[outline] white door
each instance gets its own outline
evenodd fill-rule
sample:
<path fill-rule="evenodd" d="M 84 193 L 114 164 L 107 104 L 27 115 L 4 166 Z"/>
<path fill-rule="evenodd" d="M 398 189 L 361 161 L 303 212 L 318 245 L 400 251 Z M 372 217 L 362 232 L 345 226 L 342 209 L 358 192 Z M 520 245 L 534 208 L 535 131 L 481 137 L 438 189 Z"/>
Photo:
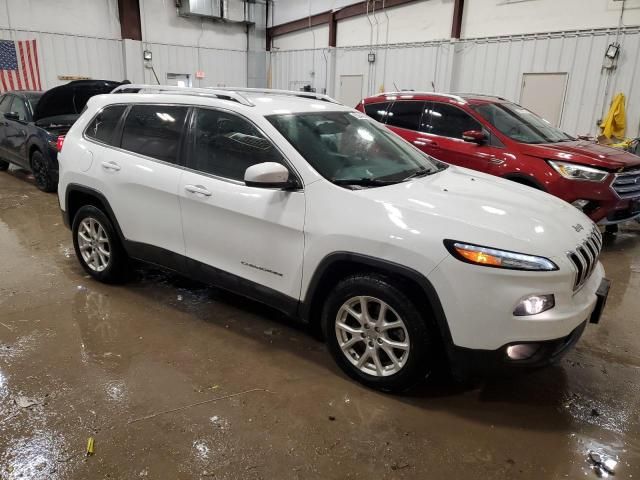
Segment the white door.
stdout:
<path fill-rule="evenodd" d="M 181 133 L 188 111 L 187 106 L 133 105 L 125 121 L 119 150 L 92 144 L 93 161 L 92 166 L 110 203 L 125 238 L 141 247 L 152 246 L 184 256 L 184 242 L 182 231 L 179 199 L 177 193 L 182 170 L 176 166 L 178 159 Z M 104 110 L 100 116 L 108 116 L 110 108 L 124 108 L 118 105 Z M 98 122 L 106 126 L 108 118 L 97 118 Z M 96 139 L 109 144 L 112 139 L 101 139 L 97 133 Z M 87 129 L 91 133 L 93 124 Z"/>
<path fill-rule="evenodd" d="M 363 75 L 340 75 L 340 86 L 339 101 L 345 105 L 351 107 L 355 107 L 363 98 Z"/>
<path fill-rule="evenodd" d="M 524 73 L 523 76 L 520 104 L 545 119 L 556 127 L 560 125 L 563 110 L 568 77 L 568 73 Z"/>
<path fill-rule="evenodd" d="M 282 156 L 249 121 L 237 115 L 224 111 L 202 108 L 196 110 L 192 144 L 193 150 L 189 157 L 188 169 L 183 173 L 179 190 L 187 258 L 215 268 L 215 275 L 235 283 L 238 277 L 258 284 L 297 300 L 300 293 L 304 239 L 305 198 L 303 191 L 285 191 L 274 189 L 248 187 L 243 183 L 245 169 L 252 165 L 268 161 L 283 162 Z"/>

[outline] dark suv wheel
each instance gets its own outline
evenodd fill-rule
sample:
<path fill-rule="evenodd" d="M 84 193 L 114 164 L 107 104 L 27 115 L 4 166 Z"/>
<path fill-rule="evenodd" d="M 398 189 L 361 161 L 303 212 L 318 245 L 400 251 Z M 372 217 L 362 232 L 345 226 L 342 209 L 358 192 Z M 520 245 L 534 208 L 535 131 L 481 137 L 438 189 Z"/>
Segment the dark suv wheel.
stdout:
<path fill-rule="evenodd" d="M 336 362 L 349 376 L 372 388 L 395 392 L 406 390 L 425 378 L 434 369 L 435 349 L 435 337 L 431 332 L 427 320 L 410 299 L 388 279 L 377 275 L 360 274 L 346 278 L 339 283 L 327 299 L 322 316 L 323 331 L 329 349 Z"/>
<path fill-rule="evenodd" d="M 89 204 L 79 209 L 74 218 L 72 228 L 74 248 L 78 259 L 86 272 L 94 278 L 104 283 L 119 283 L 125 279 L 128 267 L 128 259 L 112 224 L 106 215 L 99 209 Z"/>
<path fill-rule="evenodd" d="M 31 168 L 35 179 L 36 185 L 39 189 L 45 192 L 52 192 L 56 191 L 57 187 L 55 180 L 52 176 L 51 170 L 47 160 L 40 151 L 37 150 L 32 153 L 31 160 Z"/>
<path fill-rule="evenodd" d="M 5 160 L 0 160 L 0 171 L 4 171 L 8 170 L 9 166 L 9 162 L 3 161 Z"/>

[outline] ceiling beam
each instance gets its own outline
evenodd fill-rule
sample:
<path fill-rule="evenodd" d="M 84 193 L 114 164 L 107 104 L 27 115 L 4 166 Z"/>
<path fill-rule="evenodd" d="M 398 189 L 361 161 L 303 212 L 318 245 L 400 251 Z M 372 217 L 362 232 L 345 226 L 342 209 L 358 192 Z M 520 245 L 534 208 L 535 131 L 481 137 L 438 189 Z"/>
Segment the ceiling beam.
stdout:
<path fill-rule="evenodd" d="M 140 15 L 139 0 L 118 0 L 118 11 L 121 28 L 121 38 L 141 41 L 142 39 L 141 19 Z"/>
<path fill-rule="evenodd" d="M 334 46 L 337 35 L 337 21 L 361 15 L 366 15 L 367 11 L 367 3 L 369 3 L 369 14 L 373 11 L 375 3 L 375 11 L 382 10 L 383 0 L 369 0 L 350 5 L 334 11 L 328 11 L 268 28 L 267 36 L 272 39 L 278 36 L 303 30 L 312 27 L 327 24 L 329 24 L 329 46 Z M 384 0 L 385 9 L 415 2 L 419 0 Z M 331 45 L 331 38 L 334 38 L 334 45 Z"/>
<path fill-rule="evenodd" d="M 464 10 L 464 0 L 455 0 L 454 7 L 452 22 L 451 38 L 459 39 L 461 35 L 463 14 Z"/>

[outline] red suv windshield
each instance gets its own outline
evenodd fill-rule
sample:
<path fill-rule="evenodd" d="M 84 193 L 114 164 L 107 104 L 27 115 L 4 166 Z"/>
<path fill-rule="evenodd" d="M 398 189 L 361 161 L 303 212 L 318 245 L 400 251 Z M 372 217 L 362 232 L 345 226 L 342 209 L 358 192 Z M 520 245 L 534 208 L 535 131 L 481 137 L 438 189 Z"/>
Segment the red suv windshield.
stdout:
<path fill-rule="evenodd" d="M 471 108 L 485 119 L 499 131 L 513 140 L 523 143 L 531 144 L 554 143 L 576 140 L 574 138 L 555 127 L 545 120 L 528 110 L 515 104 L 504 102 L 502 103 L 485 103 L 471 106 Z"/>

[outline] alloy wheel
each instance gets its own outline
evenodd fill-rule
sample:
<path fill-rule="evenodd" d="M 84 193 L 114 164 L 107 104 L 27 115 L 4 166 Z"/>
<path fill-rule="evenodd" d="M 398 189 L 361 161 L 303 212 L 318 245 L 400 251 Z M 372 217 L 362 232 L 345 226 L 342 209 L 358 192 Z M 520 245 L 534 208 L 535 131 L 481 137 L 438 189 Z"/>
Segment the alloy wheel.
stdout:
<path fill-rule="evenodd" d="M 96 272 L 102 272 L 108 267 L 111 255 L 111 248 L 109 239 L 104 228 L 95 218 L 89 217 L 83 219 L 78 228 L 77 236 L 78 246 L 84 261 L 90 269 Z"/>
<path fill-rule="evenodd" d="M 335 321 L 335 331 L 339 347 L 348 360 L 363 373 L 378 377 L 390 376 L 397 373 L 406 365 L 410 350 L 410 338 L 404 321 L 392 307 L 385 302 L 377 298 L 368 296 L 359 296 L 348 299 L 339 309 Z"/>

